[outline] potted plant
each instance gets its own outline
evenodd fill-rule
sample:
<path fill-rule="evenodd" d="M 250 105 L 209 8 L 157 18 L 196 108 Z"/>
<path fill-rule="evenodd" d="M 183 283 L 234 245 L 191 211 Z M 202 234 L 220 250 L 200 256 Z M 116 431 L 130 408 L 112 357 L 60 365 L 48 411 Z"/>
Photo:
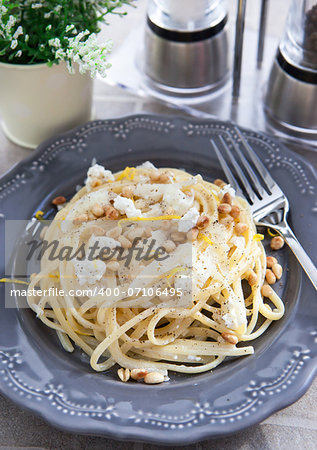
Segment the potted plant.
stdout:
<path fill-rule="evenodd" d="M 9 138 L 16 143 L 31 148 L 36 147 L 39 143 L 53 134 L 65 131 L 90 119 L 92 107 L 92 79 L 98 74 L 104 76 L 109 65 L 107 57 L 112 47 L 112 42 L 98 43 L 97 38 L 100 23 L 106 23 L 106 16 L 110 14 L 118 14 L 122 16 L 127 13 L 121 10 L 124 5 L 130 4 L 135 0 L 42 0 L 38 1 L 26 0 L 0 0 L 0 112 L 4 131 Z"/>

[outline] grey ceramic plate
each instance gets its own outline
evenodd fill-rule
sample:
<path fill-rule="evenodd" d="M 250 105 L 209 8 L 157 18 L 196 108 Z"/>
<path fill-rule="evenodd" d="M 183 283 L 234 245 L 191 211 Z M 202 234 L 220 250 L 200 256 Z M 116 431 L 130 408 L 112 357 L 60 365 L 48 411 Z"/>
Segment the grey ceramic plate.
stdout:
<path fill-rule="evenodd" d="M 256 341 L 254 355 L 229 361 L 212 372 L 188 377 L 172 374 L 169 382 L 155 386 L 133 383 L 120 383 L 112 372 L 102 374 L 93 372 L 79 350 L 71 355 L 63 351 L 53 335 L 30 310 L 4 309 L 4 287 L 1 285 L 0 344 L 0 386 L 2 393 L 18 404 L 35 412 L 57 427 L 74 432 L 169 444 L 186 444 L 208 438 L 230 434 L 261 421 L 274 412 L 297 400 L 307 389 L 312 381 L 316 370 L 317 340 L 317 304 L 314 290 L 288 250 L 284 249 L 280 255 L 287 270 L 278 288 L 286 304 L 286 317 L 272 325 L 268 331 Z M 37 209 L 49 210 L 50 199 L 57 195 L 73 194 L 77 183 L 81 183 L 93 158 L 114 171 L 149 159 L 157 165 L 183 168 L 193 173 L 200 173 L 209 180 L 223 175 L 209 142 L 220 134 L 230 143 L 235 137 L 233 129 L 228 123 L 153 116 L 133 116 L 115 120 L 95 121 L 60 137 L 46 142 L 29 158 L 16 166 L 0 180 L 0 204 L 2 249 L 4 241 L 4 219 L 29 219 Z M 314 173 L 305 161 L 264 135 L 245 130 L 246 137 L 289 197 L 292 213 L 291 222 L 295 232 L 310 255 L 315 258 L 314 246 L 317 238 L 317 228 L 312 226 L 316 213 L 314 191 L 316 180 Z M 0 268 L 3 273 L 3 251 Z"/>

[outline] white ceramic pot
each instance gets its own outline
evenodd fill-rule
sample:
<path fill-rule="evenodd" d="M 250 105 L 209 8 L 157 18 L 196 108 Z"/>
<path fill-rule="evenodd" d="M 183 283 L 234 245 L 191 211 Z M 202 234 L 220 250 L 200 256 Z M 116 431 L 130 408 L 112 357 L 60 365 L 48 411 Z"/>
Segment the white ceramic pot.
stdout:
<path fill-rule="evenodd" d="M 30 148 L 35 148 L 44 140 L 58 133 L 66 131 L 91 119 L 93 82 L 89 74 L 81 75 L 76 67 L 76 74 L 69 74 L 65 62 L 49 67 L 45 64 L 25 65 L 19 65 L 0 63 L 0 113 L 3 129 L 8 138 L 19 145 Z"/>

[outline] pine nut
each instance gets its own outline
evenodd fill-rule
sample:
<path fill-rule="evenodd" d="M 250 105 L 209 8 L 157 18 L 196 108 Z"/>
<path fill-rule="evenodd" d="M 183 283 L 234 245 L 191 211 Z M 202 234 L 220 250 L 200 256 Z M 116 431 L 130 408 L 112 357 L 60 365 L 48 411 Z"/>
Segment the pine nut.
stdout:
<path fill-rule="evenodd" d="M 176 231 L 176 232 L 171 233 L 171 238 L 176 242 L 180 242 L 184 241 L 185 237 L 184 233 Z"/>
<path fill-rule="evenodd" d="M 276 258 L 271 256 L 269 256 L 266 258 L 267 268 L 272 268 L 274 264 L 277 264 L 278 262 Z"/>
<path fill-rule="evenodd" d="M 234 222 L 234 221 L 233 217 L 229 216 L 227 216 L 225 217 L 221 219 L 220 219 L 219 223 L 225 226 L 228 226 Z"/>
<path fill-rule="evenodd" d="M 80 224 L 84 222 L 87 222 L 89 219 L 87 214 L 83 214 L 77 217 L 73 220 L 73 224 L 76 225 Z"/>
<path fill-rule="evenodd" d="M 248 282 L 250 286 L 253 286 L 257 284 L 258 278 L 256 274 L 253 270 L 251 270 L 248 278 Z"/>
<path fill-rule="evenodd" d="M 151 172 L 150 175 L 150 179 L 153 183 L 154 182 L 162 184 L 168 183 L 170 181 L 170 177 L 165 173 L 155 172 Z"/>
<path fill-rule="evenodd" d="M 224 331 L 221 335 L 225 341 L 230 342 L 228 343 L 234 344 L 234 345 L 238 343 L 238 337 L 235 335 L 231 333 L 225 332 Z"/>
<path fill-rule="evenodd" d="M 93 214 L 89 212 L 88 215 L 88 220 L 90 221 L 94 221 L 96 218 Z"/>
<path fill-rule="evenodd" d="M 140 198 L 135 200 L 134 204 L 137 209 L 141 209 L 142 210 L 147 206 L 147 202 L 143 199 Z"/>
<path fill-rule="evenodd" d="M 176 248 L 176 247 L 175 243 L 171 240 L 167 240 L 163 245 L 163 246 L 167 253 L 169 253 L 173 252 Z"/>
<path fill-rule="evenodd" d="M 121 195 L 124 197 L 128 198 L 132 198 L 134 193 L 132 187 L 130 186 L 124 186 L 122 189 Z"/>
<path fill-rule="evenodd" d="M 114 239 L 116 239 L 120 236 L 122 231 L 121 228 L 117 227 L 116 227 L 114 228 L 113 228 L 106 233 L 108 237 L 110 237 Z"/>
<path fill-rule="evenodd" d="M 94 188 L 101 185 L 102 183 L 103 182 L 99 179 L 95 179 L 93 180 L 92 180 L 91 184 L 92 188 Z"/>
<path fill-rule="evenodd" d="M 219 187 L 223 187 L 227 184 L 221 179 L 215 179 L 213 183 L 214 184 L 218 186 Z"/>
<path fill-rule="evenodd" d="M 240 210 L 239 206 L 235 205 L 232 205 L 232 206 L 230 214 L 234 219 L 238 218 L 240 214 Z"/>
<path fill-rule="evenodd" d="M 271 287 L 267 284 L 264 284 L 261 289 L 261 293 L 263 297 L 265 297 L 270 298 L 273 293 L 273 291 Z"/>
<path fill-rule="evenodd" d="M 283 269 L 281 265 L 277 263 L 272 266 L 272 270 L 274 274 L 278 280 L 282 277 Z"/>
<path fill-rule="evenodd" d="M 120 266 L 119 262 L 115 261 L 109 261 L 106 266 L 108 270 L 115 272 L 119 270 Z"/>
<path fill-rule="evenodd" d="M 60 205 L 65 203 L 66 202 L 66 198 L 63 196 L 59 196 L 55 197 L 52 201 L 52 204 L 55 205 Z"/>
<path fill-rule="evenodd" d="M 131 372 L 131 378 L 134 380 L 140 380 L 144 378 L 148 373 L 149 372 L 145 369 L 132 369 Z"/>
<path fill-rule="evenodd" d="M 267 282 L 271 285 L 275 283 L 276 281 L 276 277 L 272 271 L 273 270 L 267 269 L 266 271 L 266 275 L 265 277 Z"/>
<path fill-rule="evenodd" d="M 198 219 L 196 225 L 199 228 L 197 229 L 202 229 L 206 228 L 209 224 L 210 220 L 207 216 L 203 215 L 201 215 Z"/>
<path fill-rule="evenodd" d="M 94 204 L 91 210 L 92 214 L 97 217 L 100 217 L 104 215 L 104 211 L 103 207 L 99 204 L 95 204 L 95 206 Z"/>
<path fill-rule="evenodd" d="M 161 174 L 159 174 L 161 173 L 157 170 L 150 172 L 149 177 L 152 182 L 157 182 L 159 179 Z"/>
<path fill-rule="evenodd" d="M 170 176 L 169 178 L 168 174 L 164 173 L 160 175 L 159 182 L 164 184 L 169 182 L 170 180 Z"/>
<path fill-rule="evenodd" d="M 145 375 L 144 380 L 146 384 L 155 384 L 162 383 L 164 380 L 164 375 L 158 372 L 150 372 Z"/>
<path fill-rule="evenodd" d="M 284 241 L 282 237 L 278 236 L 274 237 L 273 237 L 270 243 L 270 248 L 271 246 L 272 250 L 277 250 L 281 249 L 284 245 Z"/>
<path fill-rule="evenodd" d="M 121 381 L 126 382 L 129 380 L 130 376 L 130 370 L 128 369 L 120 368 L 119 370 L 118 368 L 117 374 Z"/>
<path fill-rule="evenodd" d="M 148 238 L 152 236 L 152 231 L 151 227 L 147 226 L 146 225 L 145 232 L 145 236 Z"/>
<path fill-rule="evenodd" d="M 133 239 L 139 238 L 141 239 L 143 235 L 144 231 L 144 228 L 142 227 L 136 227 L 136 228 L 128 232 L 127 237 L 127 238 L 133 242 L 135 240 Z"/>
<path fill-rule="evenodd" d="M 224 194 L 221 201 L 222 203 L 226 203 L 230 205 L 232 205 L 232 198 L 229 192 L 228 192 Z"/>
<path fill-rule="evenodd" d="M 189 241 L 193 241 L 197 239 L 199 233 L 199 229 L 197 227 L 193 227 L 187 234 L 187 238 Z"/>
<path fill-rule="evenodd" d="M 246 224 L 242 223 L 237 223 L 235 226 L 235 230 L 238 235 L 241 235 L 248 230 L 248 226 Z"/>
<path fill-rule="evenodd" d="M 93 235 L 97 236 L 101 236 L 105 235 L 105 231 L 102 227 L 95 225 L 85 229 L 81 235 L 81 237 L 83 240 L 87 240 L 88 239 Z"/>
<path fill-rule="evenodd" d="M 125 237 L 126 236 L 121 235 L 118 239 L 124 249 L 127 249 L 132 247 L 132 244 L 130 240 Z"/>
<path fill-rule="evenodd" d="M 109 219 L 114 220 L 118 219 L 119 215 L 118 209 L 117 211 L 113 206 L 108 205 L 107 207 L 106 205 L 105 211 L 106 217 Z"/>
<path fill-rule="evenodd" d="M 172 224 L 170 220 L 163 220 L 161 221 L 160 222 L 160 229 L 166 231 L 170 229 Z"/>
<path fill-rule="evenodd" d="M 169 207 L 165 210 L 165 214 L 168 215 L 173 215 L 175 214 L 175 210 L 171 207 Z"/>
<path fill-rule="evenodd" d="M 222 203 L 218 206 L 218 210 L 219 214 L 228 214 L 231 212 L 231 208 L 232 209 L 230 204 L 226 203 Z"/>

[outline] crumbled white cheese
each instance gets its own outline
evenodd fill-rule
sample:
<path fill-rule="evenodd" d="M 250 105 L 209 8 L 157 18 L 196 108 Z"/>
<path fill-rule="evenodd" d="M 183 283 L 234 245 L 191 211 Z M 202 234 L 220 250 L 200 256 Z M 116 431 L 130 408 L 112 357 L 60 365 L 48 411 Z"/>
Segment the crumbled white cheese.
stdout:
<path fill-rule="evenodd" d="M 89 240 L 88 243 L 88 248 L 93 247 L 95 243 L 98 243 L 99 248 L 109 248 L 111 249 L 117 247 L 121 247 L 121 243 L 114 239 L 110 237 L 104 236 L 98 236 L 92 235 Z"/>
<path fill-rule="evenodd" d="M 247 321 L 245 308 L 244 301 L 237 295 L 233 291 L 229 291 L 229 295 L 227 296 L 225 302 L 222 303 L 221 308 L 221 317 L 226 326 L 240 334 L 244 333 L 246 329 Z"/>
<path fill-rule="evenodd" d="M 213 249 L 208 245 L 204 252 L 199 252 L 198 254 L 196 247 L 192 248 L 194 262 L 193 267 L 193 276 L 194 288 L 199 290 L 204 286 L 209 277 L 214 277 L 216 270 L 216 265 L 214 260 L 214 256 Z"/>
<path fill-rule="evenodd" d="M 92 284 L 101 279 L 106 270 L 106 265 L 103 261 L 99 260 L 95 260 L 91 261 L 86 259 L 87 260 L 78 260 L 74 261 L 75 274 L 79 282 L 80 287 L 81 286 L 87 283 Z"/>
<path fill-rule="evenodd" d="M 135 189 L 135 195 L 145 199 L 152 203 L 162 201 L 162 202 L 166 208 L 170 207 L 174 210 L 176 215 L 183 215 L 190 209 L 193 204 L 194 200 L 193 194 L 189 195 L 189 196 L 182 192 L 179 184 L 150 184 L 146 185 L 138 184 Z"/>
<path fill-rule="evenodd" d="M 234 198 L 236 194 L 234 189 L 229 185 L 231 184 L 227 184 L 220 190 L 218 194 L 217 195 L 221 201 L 224 195 L 224 194 L 228 193 L 230 194 L 232 198 Z"/>
<path fill-rule="evenodd" d="M 36 304 L 32 304 L 32 308 L 35 313 L 36 313 L 36 317 L 40 317 L 44 315 L 44 311 L 41 307 Z"/>
<path fill-rule="evenodd" d="M 238 248 L 245 248 L 245 238 L 242 236 L 233 236 L 230 241 L 230 243 Z"/>
<path fill-rule="evenodd" d="M 196 207 L 191 207 L 187 212 L 179 221 L 178 224 L 178 231 L 181 232 L 187 232 L 195 226 L 200 215 L 199 212 Z"/>
<path fill-rule="evenodd" d="M 193 361 L 200 361 L 201 359 L 201 357 L 193 356 L 195 355 L 188 355 L 187 358 L 188 360 Z"/>
<path fill-rule="evenodd" d="M 87 179 L 85 180 L 85 184 L 88 192 L 92 189 L 92 184 L 94 180 L 99 179 L 103 182 L 110 181 L 114 181 L 114 176 L 110 170 L 106 170 L 102 165 L 96 164 L 89 168 L 89 169 L 87 173 Z"/>
<path fill-rule="evenodd" d="M 184 193 L 180 190 L 176 184 L 174 185 L 166 185 L 166 190 L 163 196 L 163 202 L 169 207 L 174 208 L 175 214 L 179 215 L 183 215 L 190 209 L 192 205 L 194 200 L 194 196 L 193 194 L 189 196 Z"/>
<path fill-rule="evenodd" d="M 155 203 L 155 204 L 151 206 L 149 210 L 145 213 L 143 214 L 145 218 L 146 217 L 158 217 L 163 215 L 162 205 L 161 207 L 160 203 Z"/>
<path fill-rule="evenodd" d="M 134 191 L 134 194 L 138 197 L 140 197 L 150 201 L 151 202 L 157 202 L 161 199 L 163 195 L 166 190 L 167 185 L 159 184 L 145 184 L 145 185 L 140 183 L 136 187 Z"/>
<path fill-rule="evenodd" d="M 184 301 L 184 297 L 188 298 L 188 297 L 192 292 L 192 281 L 191 276 L 187 275 L 187 276 L 182 275 L 179 275 L 175 276 L 174 286 L 175 290 L 179 293 Z"/>
<path fill-rule="evenodd" d="M 227 314 L 222 315 L 223 322 L 224 322 L 227 328 L 231 329 L 235 329 L 237 326 L 236 320 L 233 316 L 233 313 L 229 314 L 230 313 L 225 313 Z"/>
<path fill-rule="evenodd" d="M 142 164 L 137 166 L 136 168 L 139 169 L 153 169 L 157 170 L 157 168 L 149 161 L 147 161 L 143 163 Z"/>
<path fill-rule="evenodd" d="M 114 203 L 114 207 L 119 210 L 120 214 L 126 214 L 127 217 L 141 217 L 142 213 L 141 210 L 136 208 L 132 200 L 128 198 L 123 197 L 119 195 L 115 198 Z"/>
<path fill-rule="evenodd" d="M 163 230 L 158 229 L 158 230 L 153 231 L 151 235 L 151 239 L 149 239 L 149 241 L 154 240 L 155 242 L 152 248 L 152 251 L 155 251 L 158 247 L 162 247 L 165 242 L 167 241 L 166 234 Z"/>

